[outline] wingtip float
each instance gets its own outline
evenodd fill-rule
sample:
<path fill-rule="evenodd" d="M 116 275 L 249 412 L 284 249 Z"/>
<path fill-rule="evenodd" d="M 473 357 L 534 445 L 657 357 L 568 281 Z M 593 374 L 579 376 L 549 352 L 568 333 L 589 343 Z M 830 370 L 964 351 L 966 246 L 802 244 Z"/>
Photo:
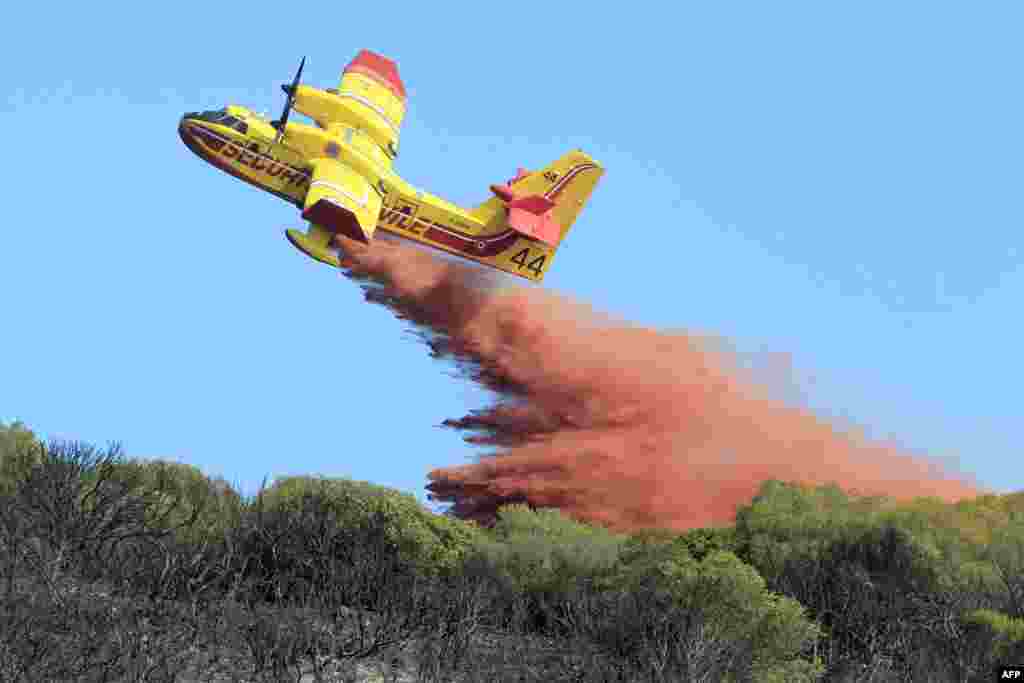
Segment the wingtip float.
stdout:
<path fill-rule="evenodd" d="M 406 111 L 406 91 L 394 61 L 364 49 L 342 71 L 339 87 L 324 90 L 301 83 L 304 57 L 290 85 L 281 86 L 287 97 L 281 117 L 271 122 L 242 106 L 229 105 L 219 110 L 184 114 L 179 124 L 179 136 L 192 151 L 215 167 L 297 206 L 310 226 L 307 232 L 287 230 L 286 237 L 299 251 L 322 263 L 340 268 L 339 237 L 370 245 L 378 229 L 538 283 L 543 279 L 557 250 L 603 174 L 603 166 L 580 150 L 572 151 L 537 172 L 520 169 L 512 180 L 490 186 L 493 196 L 478 206 L 465 209 L 421 190 L 402 179 L 393 169 L 398 153 L 399 130 Z M 288 120 L 293 109 L 314 121 L 310 124 Z"/>

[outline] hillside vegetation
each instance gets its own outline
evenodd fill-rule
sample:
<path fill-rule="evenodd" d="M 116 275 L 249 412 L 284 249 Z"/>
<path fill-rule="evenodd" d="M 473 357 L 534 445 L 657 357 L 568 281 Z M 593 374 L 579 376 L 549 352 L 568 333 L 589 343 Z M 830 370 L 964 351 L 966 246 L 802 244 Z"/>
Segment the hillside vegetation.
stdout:
<path fill-rule="evenodd" d="M 986 496 L 953 505 L 925 498 L 909 504 L 848 496 L 838 489 L 767 482 L 730 528 L 623 535 L 568 519 L 556 511 L 506 506 L 494 527 L 486 529 L 426 510 L 410 495 L 368 483 L 309 476 L 279 479 L 246 500 L 228 484 L 181 463 L 129 459 L 115 446 L 102 449 L 75 442 L 42 443 L 23 424 L 0 425 L 0 681 L 575 681 L 874 681 L 988 681 L 998 663 L 1024 662 L 1024 494 Z"/>

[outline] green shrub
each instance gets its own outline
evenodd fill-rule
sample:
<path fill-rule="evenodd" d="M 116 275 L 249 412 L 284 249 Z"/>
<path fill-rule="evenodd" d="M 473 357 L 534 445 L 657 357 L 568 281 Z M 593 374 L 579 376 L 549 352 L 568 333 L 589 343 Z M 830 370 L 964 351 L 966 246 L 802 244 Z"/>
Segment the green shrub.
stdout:
<path fill-rule="evenodd" d="M 805 616 L 803 607 L 795 600 L 771 593 L 759 573 L 730 551 L 712 550 L 698 561 L 681 542 L 647 536 L 632 539 L 623 550 L 619 572 L 607 594 L 618 598 L 609 612 L 591 621 L 599 626 L 594 638 L 624 658 L 641 657 L 657 663 L 660 671 L 676 671 L 688 680 L 812 681 L 821 674 L 821 663 L 806 656 L 821 634 L 817 626 Z"/>
<path fill-rule="evenodd" d="M 147 523 L 175 529 L 179 539 L 196 543 L 220 539 L 231 528 L 237 524 L 243 507 L 241 496 L 223 478 L 209 478 L 193 465 L 164 460 L 131 458 L 117 464 L 111 476 L 127 485 L 132 492 L 146 492 L 169 505 L 169 511 L 158 520 L 154 518 L 147 519 Z"/>
<path fill-rule="evenodd" d="M 567 590 L 570 584 L 580 578 L 591 577 L 605 573 L 617 563 L 620 548 L 627 537 L 614 534 L 603 528 L 578 522 L 553 509 L 532 510 L 527 505 L 509 505 L 499 511 L 497 521 L 479 547 L 495 572 L 508 581 L 518 590 L 525 592 Z"/>
<path fill-rule="evenodd" d="M 478 527 L 471 523 L 433 514 L 422 506 L 412 495 L 374 484 L 346 479 L 303 476 L 292 476 L 279 479 L 261 493 L 249 506 L 260 505 L 267 511 L 295 509 L 304 496 L 310 495 L 322 501 L 326 511 L 336 516 L 339 524 L 355 526 L 365 525 L 371 519 L 384 525 L 384 532 L 389 541 L 396 546 L 404 559 L 422 571 L 433 573 L 448 571 L 460 566 L 465 556 L 475 545 L 481 533 Z"/>
<path fill-rule="evenodd" d="M 791 557 L 816 555 L 842 536 L 871 528 L 887 501 L 881 498 L 861 498 L 850 496 L 834 485 L 815 487 L 771 481 L 763 484 L 758 494 L 749 505 L 741 507 L 737 513 L 735 531 L 737 554 L 752 565 L 771 583 Z"/>
<path fill-rule="evenodd" d="M 22 423 L 17 421 L 7 425 L 0 421 L 0 495 L 11 495 L 18 481 L 24 480 L 32 466 L 40 462 L 44 452 L 43 445 L 37 438 L 35 434 Z"/>
<path fill-rule="evenodd" d="M 498 623 L 537 632 L 564 633 L 572 630 L 575 617 L 576 596 L 589 585 L 602 583 L 617 565 L 620 547 L 627 537 L 614 534 L 602 527 L 580 523 L 553 509 L 534 510 L 524 505 L 511 505 L 500 508 L 496 523 L 478 544 L 475 556 L 495 582 L 496 592 L 493 612 Z"/>

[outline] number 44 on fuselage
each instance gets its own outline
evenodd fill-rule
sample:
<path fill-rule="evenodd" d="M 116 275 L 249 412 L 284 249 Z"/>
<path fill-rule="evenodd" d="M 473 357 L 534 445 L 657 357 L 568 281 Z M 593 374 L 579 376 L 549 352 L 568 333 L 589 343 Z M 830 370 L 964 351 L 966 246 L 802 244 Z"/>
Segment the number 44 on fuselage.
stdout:
<path fill-rule="evenodd" d="M 407 96 L 395 62 L 363 49 L 343 71 L 339 88 L 323 90 L 300 83 L 304 59 L 291 85 L 281 86 L 288 97 L 281 118 L 271 122 L 241 106 L 231 105 L 220 110 L 186 114 L 179 123 L 179 136 L 192 151 L 218 168 L 298 206 L 310 226 L 306 233 L 289 229 L 286 236 L 303 254 L 339 268 L 338 235 L 369 245 L 378 229 L 535 281 L 542 280 L 558 248 L 603 173 L 603 167 L 583 151 L 573 151 L 535 173 L 520 168 L 513 180 L 490 186 L 493 196 L 474 208 L 463 208 L 411 186 L 393 171 Z M 292 108 L 313 120 L 313 124 L 287 121 Z"/>

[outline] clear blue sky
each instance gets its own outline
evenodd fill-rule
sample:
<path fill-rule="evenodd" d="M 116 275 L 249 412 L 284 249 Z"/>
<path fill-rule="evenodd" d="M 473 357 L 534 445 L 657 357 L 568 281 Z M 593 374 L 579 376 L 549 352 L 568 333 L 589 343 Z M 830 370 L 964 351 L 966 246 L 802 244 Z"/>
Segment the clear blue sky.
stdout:
<path fill-rule="evenodd" d="M 314 473 L 363 479 L 421 494 L 427 470 L 472 456 L 458 435 L 434 426 L 484 403 L 486 394 L 437 365 L 386 310 L 365 304 L 356 285 L 298 254 L 283 237 L 284 228 L 304 225 L 294 208 L 213 169 L 187 151 L 175 133 L 179 114 L 234 102 L 276 114 L 300 56 L 307 55 L 306 82 L 330 88 L 358 49 L 369 48 L 396 59 L 410 96 L 398 168 L 408 179 L 457 202 L 476 203 L 520 165 L 537 168 L 575 146 L 587 150 L 609 169 L 545 281 L 553 288 L 640 323 L 722 334 L 746 351 L 790 353 L 815 407 L 919 450 L 954 458 L 995 490 L 1023 489 L 1020 296 L 1024 288 L 1022 178 L 1021 13 L 1013 3 L 734 3 L 601 5 L 592 3 L 398 4 L 384 12 L 358 2 L 294 5 L 238 3 L 132 3 L 129 10 L 19 3 L 6 10 L 0 95 L 5 216 L 0 233 L 0 291 L 4 296 L 0 420 L 21 419 L 43 435 L 123 443 L 131 455 L 187 461 L 253 491 L 263 475 Z"/>

